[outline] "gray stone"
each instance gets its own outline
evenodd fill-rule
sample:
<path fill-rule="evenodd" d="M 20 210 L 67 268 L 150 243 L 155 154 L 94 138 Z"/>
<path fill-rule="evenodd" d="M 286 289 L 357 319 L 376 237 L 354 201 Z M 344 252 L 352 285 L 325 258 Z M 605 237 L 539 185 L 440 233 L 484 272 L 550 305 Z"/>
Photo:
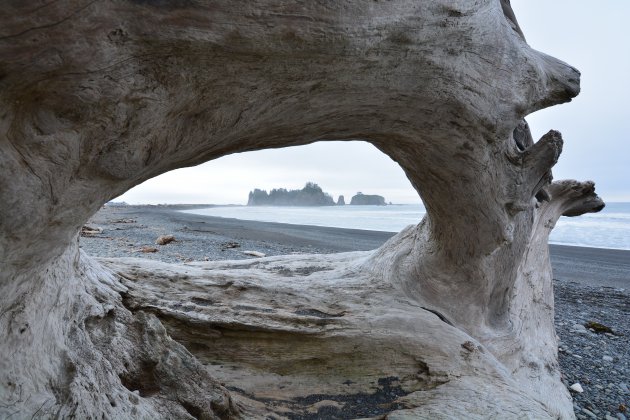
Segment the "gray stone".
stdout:
<path fill-rule="evenodd" d="M 575 383 L 569 387 L 572 391 L 574 391 L 578 393 L 582 393 L 584 392 L 583 388 L 580 383 Z"/>

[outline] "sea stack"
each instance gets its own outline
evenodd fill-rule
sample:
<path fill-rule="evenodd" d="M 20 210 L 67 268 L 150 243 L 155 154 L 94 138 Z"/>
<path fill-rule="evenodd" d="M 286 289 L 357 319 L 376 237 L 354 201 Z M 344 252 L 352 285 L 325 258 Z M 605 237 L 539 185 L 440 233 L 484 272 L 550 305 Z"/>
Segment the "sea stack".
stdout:
<path fill-rule="evenodd" d="M 345 202 L 345 199 L 343 195 L 338 196 L 337 205 L 340 206 L 347 204 Z"/>
<path fill-rule="evenodd" d="M 379 195 L 367 195 L 360 192 L 353 196 L 350 203 L 352 205 L 382 205 L 382 206 L 386 205 L 385 198 Z"/>

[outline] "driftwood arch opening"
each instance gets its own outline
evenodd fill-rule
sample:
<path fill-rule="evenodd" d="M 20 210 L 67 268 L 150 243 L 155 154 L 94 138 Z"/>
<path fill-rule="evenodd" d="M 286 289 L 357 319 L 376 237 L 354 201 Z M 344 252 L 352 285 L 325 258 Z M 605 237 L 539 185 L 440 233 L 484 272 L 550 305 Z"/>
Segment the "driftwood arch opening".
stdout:
<path fill-rule="evenodd" d="M 568 101 L 579 92 L 579 73 L 567 64 L 529 48 L 506 0 L 303 3 L 268 0 L 235 7 L 231 1 L 154 1 L 89 2 L 67 0 L 42 4 L 14 3 L 0 11 L 0 215 L 0 333 L 0 414 L 30 416 L 215 418 L 307 415 L 318 395 L 340 402 L 365 394 L 381 395 L 390 418 L 446 416 L 461 417 L 573 417 L 570 396 L 560 381 L 553 323 L 553 294 L 546 238 L 560 215 L 577 215 L 603 207 L 590 182 L 551 182 L 551 169 L 559 156 L 563 139 L 554 130 L 534 143 L 523 118 L 535 110 Z M 78 251 L 77 230 L 103 203 L 154 175 L 235 152 L 303 144 L 320 139 L 365 139 L 399 163 L 424 200 L 428 214 L 419 225 L 404 230 L 375 252 L 305 257 L 273 257 L 251 267 L 228 263 L 209 263 L 186 267 L 136 260 L 95 260 Z M 328 269 L 289 279 L 273 269 L 278 265 L 295 272 L 316 265 Z M 293 369 L 278 363 L 281 356 L 290 357 Z M 191 302 L 185 311 L 175 304 L 184 298 Z"/>
<path fill-rule="evenodd" d="M 398 204 L 422 205 L 422 198 L 413 188 L 403 169 L 398 164 L 372 144 L 362 139 L 320 140 L 300 145 L 235 153 L 189 167 L 175 169 L 145 181 L 111 200 L 112 203 L 178 204 L 182 203 L 195 204 L 196 200 L 220 205 L 246 203 L 250 190 L 263 189 L 269 191 L 274 188 L 299 189 L 309 182 L 317 184 L 336 201 L 341 194 L 346 200 L 359 191 L 368 194 L 382 194 L 387 202 Z M 420 216 L 412 224 L 420 223 Z"/>

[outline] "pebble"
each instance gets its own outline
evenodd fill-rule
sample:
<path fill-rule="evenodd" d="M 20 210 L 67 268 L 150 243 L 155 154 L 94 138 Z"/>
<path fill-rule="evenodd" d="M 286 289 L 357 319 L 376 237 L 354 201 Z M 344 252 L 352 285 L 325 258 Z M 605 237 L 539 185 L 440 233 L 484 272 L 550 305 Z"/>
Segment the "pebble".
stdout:
<path fill-rule="evenodd" d="M 630 393 L 630 391 L 627 385 L 628 384 L 622 383 L 621 382 L 618 386 L 622 391 L 626 393 Z"/>
<path fill-rule="evenodd" d="M 589 410 L 583 407 L 582 412 L 592 418 L 597 419 L 597 417 L 594 413 Z"/>
<path fill-rule="evenodd" d="M 588 334 L 587 328 L 580 324 L 574 324 L 572 327 L 572 332 L 575 332 L 579 334 Z"/>
<path fill-rule="evenodd" d="M 163 236 L 159 236 L 156 240 L 155 243 L 159 245 L 166 245 L 176 240 L 174 236 L 172 235 L 161 235 Z"/>
<path fill-rule="evenodd" d="M 572 390 L 579 393 L 583 393 L 584 391 L 580 383 L 575 383 L 569 387 Z"/>
<path fill-rule="evenodd" d="M 610 356 L 605 355 L 605 356 L 602 357 L 603 360 L 608 362 L 612 362 L 613 360 L 614 359 Z"/>
<path fill-rule="evenodd" d="M 617 419 L 620 420 L 627 420 L 626 416 L 623 414 L 619 412 L 618 414 L 617 412 Z"/>

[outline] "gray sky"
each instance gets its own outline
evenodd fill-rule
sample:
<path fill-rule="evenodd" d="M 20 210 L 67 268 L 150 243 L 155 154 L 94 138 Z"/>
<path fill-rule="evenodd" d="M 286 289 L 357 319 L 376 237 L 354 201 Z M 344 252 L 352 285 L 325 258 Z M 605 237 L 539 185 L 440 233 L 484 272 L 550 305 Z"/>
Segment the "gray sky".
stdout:
<path fill-rule="evenodd" d="M 630 24 L 626 21 L 630 13 L 630 0 L 587 1 L 583 0 L 512 0 L 512 6 L 529 43 L 534 48 L 561 59 L 582 71 L 581 93 L 573 102 L 540 111 L 528 117 L 534 138 L 538 139 L 551 128 L 561 131 L 565 140 L 563 153 L 554 170 L 555 179 L 595 180 L 600 197 L 608 201 L 630 201 L 630 148 L 628 131 L 630 91 Z M 245 204 L 249 190 L 256 188 L 269 189 L 278 187 L 300 188 L 308 181 L 316 182 L 335 197 L 342 194 L 348 198 L 357 192 L 378 194 L 395 203 L 420 203 L 419 199 L 398 165 L 366 142 L 327 142 L 298 147 L 251 152 L 227 156 L 195 167 L 176 170 L 150 180 L 132 189 L 116 200 L 131 203 L 186 203 Z"/>

